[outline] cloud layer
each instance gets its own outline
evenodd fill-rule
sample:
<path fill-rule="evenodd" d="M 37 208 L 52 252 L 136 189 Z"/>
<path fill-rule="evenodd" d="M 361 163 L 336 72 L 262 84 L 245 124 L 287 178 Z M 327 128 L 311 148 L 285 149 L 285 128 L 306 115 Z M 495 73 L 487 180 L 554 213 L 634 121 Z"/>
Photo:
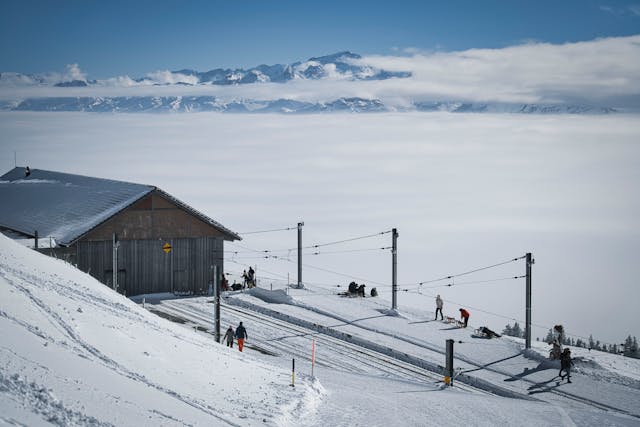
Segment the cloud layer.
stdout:
<path fill-rule="evenodd" d="M 640 180 L 640 123 L 635 115 L 585 116 L 537 116 L 418 113 L 362 115 L 329 114 L 320 116 L 190 114 L 184 115 L 49 113 L 0 113 L 0 170 L 12 169 L 16 150 L 18 165 L 156 185 L 238 232 L 290 227 L 304 220 L 304 244 L 327 242 L 384 231 L 396 226 L 399 230 L 398 283 L 412 284 L 468 270 L 532 252 L 537 260 L 534 269 L 535 324 L 562 324 L 585 335 L 612 336 L 614 330 L 639 335 L 638 323 L 633 320 L 640 291 L 636 283 L 637 254 L 640 249 L 640 202 L 637 185 Z M 519 319 L 524 308 L 524 283 L 515 282 L 511 285 L 486 285 L 438 289 L 453 300 Z M 391 259 L 387 249 L 372 252 L 306 257 L 307 264 L 388 284 Z M 257 250 L 295 248 L 296 231 L 249 235 L 239 244 Z M 296 277 L 296 263 L 259 258 L 240 260 L 285 277 Z M 305 268 L 305 281 L 344 285 L 344 277 Z M 356 242 L 337 249 L 389 247 L 389 234 L 370 241 Z M 433 299 L 401 294 L 399 306 L 413 303 L 431 309 Z M 474 280 L 519 276 L 525 269 L 520 262 L 511 269 Z M 594 312 L 617 312 L 606 324 Z M 487 319 L 488 324 L 500 329 L 507 320 Z M 242 271 L 242 266 L 229 262 L 224 269 Z M 477 324 L 485 322 L 474 314 Z"/>
<path fill-rule="evenodd" d="M 417 54 L 405 58 L 393 57 L 369 57 L 364 59 L 370 64 L 392 70 L 408 69 L 414 74 L 411 90 L 428 98 L 451 98 L 476 101 L 532 102 L 562 102 L 572 99 L 602 99 L 640 93 L 640 36 L 620 38 L 610 38 L 586 42 L 557 45 L 542 43 L 533 43 L 500 49 L 475 49 L 460 52 Z"/>
<path fill-rule="evenodd" d="M 163 70 L 148 73 L 143 80 L 122 76 L 98 81 L 86 88 L 50 88 L 41 84 L 67 80 L 87 80 L 77 64 L 69 65 L 63 74 L 48 73 L 44 82 L 36 82 L 23 75 L 3 73 L 0 82 L 0 99 L 58 96 L 143 96 L 208 95 L 226 99 L 252 99 L 267 100 L 283 98 L 304 101 L 327 101 L 342 97 L 358 97 L 381 100 L 388 105 L 402 106 L 421 101 L 450 101 L 525 103 L 579 103 L 604 105 L 614 107 L 640 107 L 640 36 L 600 39 L 584 42 L 556 45 L 545 43 L 531 43 L 498 49 L 474 49 L 456 52 L 418 52 L 411 49 L 411 54 L 398 56 L 367 56 L 357 60 L 357 64 L 392 71 L 410 71 L 412 77 L 370 81 L 357 81 L 346 79 L 338 73 L 329 73 L 322 80 L 296 80 L 286 83 L 258 83 L 227 86 L 201 85 L 195 76 Z"/>

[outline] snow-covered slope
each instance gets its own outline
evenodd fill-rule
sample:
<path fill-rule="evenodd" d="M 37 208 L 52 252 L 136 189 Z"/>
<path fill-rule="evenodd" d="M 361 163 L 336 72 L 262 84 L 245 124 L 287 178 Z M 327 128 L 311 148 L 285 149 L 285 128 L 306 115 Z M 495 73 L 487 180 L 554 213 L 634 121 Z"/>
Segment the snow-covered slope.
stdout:
<path fill-rule="evenodd" d="M 289 295 L 267 291 L 229 294 L 223 312 L 224 325 L 244 320 L 249 332 L 249 347 L 242 353 L 213 342 L 210 333 L 212 306 L 208 297 L 168 301 L 167 311 L 183 317 L 184 324 L 165 321 L 61 261 L 33 252 L 0 234 L 0 425 L 116 425 L 120 426 L 195 425 L 363 426 L 378 425 L 424 426 L 485 425 L 639 425 L 639 418 L 593 405 L 583 396 L 591 392 L 601 404 L 610 401 L 634 411 L 640 368 L 635 361 L 599 354 L 580 355 L 573 385 L 563 385 L 565 394 L 553 393 L 554 383 L 539 380 L 554 375 L 556 367 L 528 370 L 530 366 L 546 366 L 540 353 L 522 354 L 519 340 L 505 339 L 473 342 L 467 330 L 454 330 L 438 322 L 426 322 L 432 313 L 404 312 L 389 317 L 385 302 L 375 298 L 342 298 L 319 289 L 292 290 Z M 451 337 L 467 344 L 456 344 L 458 368 L 529 397 L 513 399 L 442 386 L 441 380 L 428 380 L 381 369 L 363 354 L 333 348 L 314 333 L 292 333 L 278 326 L 276 321 L 262 321 L 231 308 L 238 305 L 285 313 L 292 323 L 316 322 L 365 341 L 381 343 L 399 351 L 442 362 L 442 340 Z M 315 378 L 309 377 L 309 344 L 314 335 L 318 341 Z M 289 366 L 292 355 L 297 361 L 296 387 L 290 387 Z M 164 303 L 159 303 L 151 309 L 162 313 Z"/>
<path fill-rule="evenodd" d="M 38 254 L 0 235 L 0 425 L 173 425 L 274 425 L 281 419 L 296 417 L 292 412 L 304 407 L 307 394 L 317 393 L 302 380 L 295 389 L 289 387 L 290 375 L 285 370 L 263 363 L 248 353 L 241 353 L 213 343 L 211 336 L 184 329 L 152 314 L 64 262 Z"/>

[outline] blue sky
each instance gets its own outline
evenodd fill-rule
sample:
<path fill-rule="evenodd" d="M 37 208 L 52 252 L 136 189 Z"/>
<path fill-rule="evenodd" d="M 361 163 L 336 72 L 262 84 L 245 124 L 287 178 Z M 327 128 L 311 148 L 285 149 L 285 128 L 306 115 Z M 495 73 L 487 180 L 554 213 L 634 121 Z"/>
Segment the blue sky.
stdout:
<path fill-rule="evenodd" d="M 322 2 L 276 1 L 271 2 L 191 1 L 69 1 L 59 2 L 26 0 L 16 1 L 0 0 L 0 71 L 35 73 L 63 70 L 66 64 L 77 63 L 90 78 L 104 78 L 118 75 L 141 76 L 155 70 L 191 68 L 203 71 L 219 67 L 246 67 L 264 63 L 287 63 L 348 49 L 361 54 L 396 54 L 406 49 L 456 51 L 472 48 L 500 48 L 530 41 L 560 43 L 593 40 L 597 38 L 640 34 L 640 2 L 602 0 L 517 2 L 513 1 L 464 1 L 430 2 L 417 1 L 369 2 L 326 1 Z"/>

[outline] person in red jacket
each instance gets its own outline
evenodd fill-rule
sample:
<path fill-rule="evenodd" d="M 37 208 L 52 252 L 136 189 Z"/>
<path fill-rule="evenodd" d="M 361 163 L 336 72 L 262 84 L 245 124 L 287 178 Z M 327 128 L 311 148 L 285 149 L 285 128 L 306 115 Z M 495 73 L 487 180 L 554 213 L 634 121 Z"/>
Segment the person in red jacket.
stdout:
<path fill-rule="evenodd" d="M 463 308 L 460 308 L 459 310 L 461 314 L 461 320 L 465 321 L 464 322 L 464 326 L 466 329 L 468 322 L 468 320 L 470 315 L 468 311 Z"/>

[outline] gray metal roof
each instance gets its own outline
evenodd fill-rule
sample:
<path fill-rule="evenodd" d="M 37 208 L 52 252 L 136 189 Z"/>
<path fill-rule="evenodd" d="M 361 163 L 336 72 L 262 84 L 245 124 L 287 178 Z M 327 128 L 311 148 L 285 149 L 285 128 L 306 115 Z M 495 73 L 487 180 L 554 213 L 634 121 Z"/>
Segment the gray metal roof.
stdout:
<path fill-rule="evenodd" d="M 66 246 L 71 244 L 91 230 L 143 197 L 155 190 L 188 212 L 222 232 L 227 239 L 240 240 L 238 235 L 200 212 L 154 186 L 34 169 L 26 177 L 26 167 L 17 167 L 0 177 L 0 227 L 19 232 L 29 236 L 34 236 L 36 229 L 40 237 L 54 237 L 59 244 Z"/>

